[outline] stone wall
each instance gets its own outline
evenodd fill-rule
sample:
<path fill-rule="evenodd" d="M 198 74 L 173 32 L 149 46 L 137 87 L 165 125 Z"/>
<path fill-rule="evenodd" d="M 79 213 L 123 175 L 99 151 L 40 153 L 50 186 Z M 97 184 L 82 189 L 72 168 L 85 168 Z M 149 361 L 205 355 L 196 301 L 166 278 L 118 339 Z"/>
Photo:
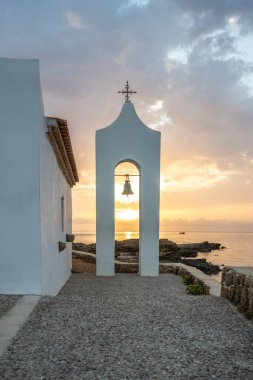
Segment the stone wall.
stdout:
<path fill-rule="evenodd" d="M 248 319 L 253 319 L 253 268 L 226 267 L 224 267 L 222 271 L 222 275 L 221 282 L 222 286 L 221 291 L 221 296 L 227 299 L 233 303 L 237 307 L 239 311 L 245 314 Z"/>
<path fill-rule="evenodd" d="M 72 257 L 81 259 L 86 262 L 93 263 L 97 264 L 96 263 L 96 255 L 89 252 L 83 252 L 75 250 L 72 250 Z"/>
<path fill-rule="evenodd" d="M 210 294 L 210 290 L 209 286 L 202 281 L 202 280 L 195 276 L 189 271 L 185 268 L 177 265 L 169 264 L 159 264 L 159 272 L 162 273 L 173 273 L 173 274 L 182 276 L 186 275 L 190 276 L 194 284 L 200 284 L 203 286 L 205 295 L 209 295 Z"/>

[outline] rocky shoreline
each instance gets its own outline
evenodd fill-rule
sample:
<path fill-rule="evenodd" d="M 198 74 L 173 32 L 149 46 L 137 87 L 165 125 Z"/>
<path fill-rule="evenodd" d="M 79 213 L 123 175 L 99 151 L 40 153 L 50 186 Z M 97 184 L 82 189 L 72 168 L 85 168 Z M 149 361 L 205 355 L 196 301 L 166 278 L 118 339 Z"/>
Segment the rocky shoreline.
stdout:
<path fill-rule="evenodd" d="M 220 272 L 219 266 L 206 261 L 206 259 L 202 258 L 200 259 L 196 258 L 200 252 L 210 252 L 213 250 L 219 250 L 223 248 L 220 243 L 210 243 L 206 241 L 201 243 L 177 244 L 167 239 L 159 239 L 159 263 L 166 263 L 179 262 L 194 267 L 209 275 L 216 274 Z M 121 262 L 138 263 L 139 249 L 139 239 L 127 239 L 122 241 L 115 241 L 115 258 Z M 96 243 L 86 244 L 76 242 L 78 243 L 73 243 L 73 250 L 74 250 L 96 254 Z"/>

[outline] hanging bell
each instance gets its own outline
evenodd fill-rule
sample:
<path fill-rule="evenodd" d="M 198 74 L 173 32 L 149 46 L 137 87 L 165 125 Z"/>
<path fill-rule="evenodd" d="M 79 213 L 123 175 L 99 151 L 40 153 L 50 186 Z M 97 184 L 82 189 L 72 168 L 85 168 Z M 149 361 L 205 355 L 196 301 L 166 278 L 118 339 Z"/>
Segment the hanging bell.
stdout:
<path fill-rule="evenodd" d="M 129 176 L 127 173 L 126 176 L 124 187 L 122 194 L 123 195 L 128 195 L 126 196 L 134 194 L 131 188 L 130 179 L 129 181 Z"/>

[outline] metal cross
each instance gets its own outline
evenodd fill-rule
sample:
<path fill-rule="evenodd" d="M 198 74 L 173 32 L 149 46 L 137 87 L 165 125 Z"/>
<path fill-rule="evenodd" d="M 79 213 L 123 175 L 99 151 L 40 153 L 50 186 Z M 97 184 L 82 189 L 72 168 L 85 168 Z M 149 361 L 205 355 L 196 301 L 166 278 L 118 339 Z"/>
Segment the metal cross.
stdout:
<path fill-rule="evenodd" d="M 126 81 L 125 89 L 121 91 L 119 91 L 117 92 L 125 95 L 125 102 L 130 102 L 129 95 L 131 95 L 137 93 L 136 91 L 132 91 L 130 88 L 128 81 Z"/>

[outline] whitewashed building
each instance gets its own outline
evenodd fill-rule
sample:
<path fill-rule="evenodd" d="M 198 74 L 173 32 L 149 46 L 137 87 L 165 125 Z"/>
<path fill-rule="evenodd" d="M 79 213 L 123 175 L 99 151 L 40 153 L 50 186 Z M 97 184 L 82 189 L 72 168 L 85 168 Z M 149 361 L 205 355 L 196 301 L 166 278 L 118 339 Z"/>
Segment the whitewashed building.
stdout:
<path fill-rule="evenodd" d="M 72 229 L 71 188 L 79 180 L 71 144 L 67 122 L 58 118 L 45 118 L 41 90 L 38 60 L 30 59 L 12 59 L 0 58 L 0 210 L 0 293 L 7 294 L 41 294 L 56 295 L 71 274 Z"/>

